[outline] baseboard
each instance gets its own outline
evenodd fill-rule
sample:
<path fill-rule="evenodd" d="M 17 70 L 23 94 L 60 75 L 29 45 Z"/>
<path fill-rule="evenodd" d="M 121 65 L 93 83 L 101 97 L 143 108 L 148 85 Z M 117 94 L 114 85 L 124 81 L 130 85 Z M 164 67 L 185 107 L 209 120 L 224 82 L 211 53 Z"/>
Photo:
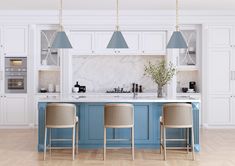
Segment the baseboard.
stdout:
<path fill-rule="evenodd" d="M 202 128 L 209 129 L 235 129 L 235 124 L 218 124 L 220 125 L 216 124 L 202 124 Z"/>
<path fill-rule="evenodd" d="M 36 126 L 32 123 L 28 124 L 19 124 L 21 125 L 17 124 L 19 125 L 15 124 L 14 125 L 2 124 L 0 125 L 0 129 L 30 129 L 37 128 L 37 126 Z"/>

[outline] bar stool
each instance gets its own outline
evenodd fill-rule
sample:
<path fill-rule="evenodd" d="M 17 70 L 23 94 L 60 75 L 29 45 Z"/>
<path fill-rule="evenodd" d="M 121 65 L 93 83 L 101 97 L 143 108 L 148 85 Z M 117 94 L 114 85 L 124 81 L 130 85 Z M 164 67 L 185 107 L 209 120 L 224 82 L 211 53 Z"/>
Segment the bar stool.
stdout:
<path fill-rule="evenodd" d="M 55 148 L 51 147 L 51 142 L 54 141 L 72 141 L 72 159 L 74 160 L 75 145 L 76 143 L 78 146 L 78 118 L 76 115 L 76 105 L 72 104 L 62 103 L 50 103 L 48 104 L 47 105 L 45 115 L 45 127 L 44 146 L 44 161 L 46 158 L 46 150 L 49 149 L 55 149 Z M 62 128 L 72 128 L 72 139 L 51 139 L 51 130 L 54 129 L 59 129 Z M 47 147 L 47 132 L 48 128 L 50 130 L 49 143 L 49 147 Z M 65 149 L 61 147 L 56 147 L 57 150 L 58 149 Z M 76 137 L 75 134 L 75 128 L 77 131 L 77 135 Z M 77 137 L 76 142 L 75 144 L 75 142 L 75 138 Z"/>
<path fill-rule="evenodd" d="M 106 104 L 104 108 L 104 143 L 103 158 L 105 161 L 106 157 L 106 141 L 107 143 L 106 136 L 106 129 L 109 128 L 131 128 L 131 142 L 132 156 L 132 160 L 134 160 L 134 106 L 131 104 L 124 104 L 121 103 L 117 104 Z"/>
<path fill-rule="evenodd" d="M 173 103 L 169 104 L 164 104 L 163 106 L 163 110 L 162 117 L 160 117 L 160 154 L 162 151 L 162 147 L 164 150 L 164 160 L 166 160 L 166 149 L 167 149 L 166 145 L 166 141 L 186 141 L 187 147 L 187 153 L 189 150 L 189 129 L 191 129 L 191 143 L 192 159 L 195 160 L 194 147 L 194 132 L 193 127 L 192 112 L 192 108 L 191 104 L 181 103 Z M 186 139 L 167 139 L 166 136 L 166 129 L 169 128 L 182 128 L 186 129 Z"/>

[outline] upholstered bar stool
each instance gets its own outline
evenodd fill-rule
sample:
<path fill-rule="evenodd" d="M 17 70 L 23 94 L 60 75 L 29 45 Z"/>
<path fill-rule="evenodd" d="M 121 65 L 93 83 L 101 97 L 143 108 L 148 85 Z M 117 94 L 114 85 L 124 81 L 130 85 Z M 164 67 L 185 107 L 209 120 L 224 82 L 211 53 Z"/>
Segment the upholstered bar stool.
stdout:
<path fill-rule="evenodd" d="M 72 104 L 62 103 L 50 103 L 48 104 L 47 105 L 45 115 L 45 128 L 44 147 L 44 161 L 46 158 L 46 150 L 49 149 L 50 149 L 51 152 L 51 149 L 63 149 L 66 147 L 54 147 L 56 148 L 51 147 L 51 142 L 54 141 L 72 141 L 72 158 L 74 161 L 75 143 L 75 137 L 76 139 L 75 132 L 76 128 L 77 130 L 77 136 L 76 143 L 78 146 L 78 118 L 76 115 L 76 105 Z M 72 128 L 72 139 L 52 139 L 51 136 L 51 130 L 54 129 L 60 129 L 62 128 Z M 49 141 L 49 147 L 47 147 L 47 133 L 48 128 L 50 132 Z"/>
<path fill-rule="evenodd" d="M 105 161 L 106 157 L 106 141 L 107 143 L 106 136 L 106 129 L 109 128 L 131 128 L 131 142 L 132 156 L 132 160 L 134 160 L 134 108 L 132 104 L 124 104 L 118 103 L 120 104 L 106 104 L 104 108 L 104 149 L 103 158 Z"/>
<path fill-rule="evenodd" d="M 166 160 L 166 149 L 168 148 L 170 149 L 171 147 L 167 147 L 166 146 L 166 142 L 169 141 L 185 141 L 187 145 L 187 153 L 189 150 L 189 129 L 191 129 L 191 146 L 192 156 L 193 160 L 195 160 L 194 147 L 194 136 L 193 123 L 192 110 L 192 106 L 191 104 L 181 103 L 173 103 L 169 104 L 164 104 L 163 107 L 162 117 L 160 117 L 160 154 L 162 151 L 162 147 L 164 150 L 164 160 Z M 182 128 L 186 129 L 186 139 L 167 139 L 166 136 L 166 129 L 169 128 Z M 172 147 L 173 148 L 175 148 L 176 147 Z"/>

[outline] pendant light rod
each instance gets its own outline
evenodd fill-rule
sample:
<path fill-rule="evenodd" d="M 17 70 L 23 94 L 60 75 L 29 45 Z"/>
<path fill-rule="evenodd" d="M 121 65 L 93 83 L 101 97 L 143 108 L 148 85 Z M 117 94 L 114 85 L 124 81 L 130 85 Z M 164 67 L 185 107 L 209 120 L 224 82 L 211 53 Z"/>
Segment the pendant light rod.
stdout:
<path fill-rule="evenodd" d="M 62 14 L 63 3 L 62 0 L 60 0 L 59 13 L 59 21 L 60 31 L 64 30 L 63 29 L 63 27 L 62 24 L 63 26 L 62 21 L 62 16 L 63 12 Z"/>
<path fill-rule="evenodd" d="M 118 32 L 119 28 L 119 0 L 116 0 L 116 29 Z"/>
<path fill-rule="evenodd" d="M 176 0 L 176 31 L 179 31 L 179 4 L 178 0 Z"/>

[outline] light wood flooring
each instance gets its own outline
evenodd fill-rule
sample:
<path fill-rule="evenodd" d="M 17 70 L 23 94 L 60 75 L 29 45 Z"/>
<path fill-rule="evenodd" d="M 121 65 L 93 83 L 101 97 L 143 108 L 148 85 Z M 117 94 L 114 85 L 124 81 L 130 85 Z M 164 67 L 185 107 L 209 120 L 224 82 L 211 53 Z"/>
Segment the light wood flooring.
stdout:
<path fill-rule="evenodd" d="M 130 150 L 126 149 L 118 150 L 107 150 L 107 157 L 106 161 L 102 161 L 102 149 L 96 150 L 89 150 L 79 149 L 79 152 L 74 161 L 71 160 L 71 154 L 70 150 L 56 150 L 52 151 L 52 156 L 48 153 L 46 161 L 43 161 L 43 153 L 37 153 L 37 129 L 27 129 L 23 130 L 0 130 L 0 166 L 71 166 L 118 166 L 235 166 L 235 130 L 201 130 L 201 152 L 196 154 L 196 160 L 191 162 L 191 153 L 188 154 L 183 151 L 167 151 L 167 161 L 163 161 L 163 156 L 159 155 L 159 150 L 139 149 L 135 149 L 135 160 L 131 161 L 131 155 Z"/>

